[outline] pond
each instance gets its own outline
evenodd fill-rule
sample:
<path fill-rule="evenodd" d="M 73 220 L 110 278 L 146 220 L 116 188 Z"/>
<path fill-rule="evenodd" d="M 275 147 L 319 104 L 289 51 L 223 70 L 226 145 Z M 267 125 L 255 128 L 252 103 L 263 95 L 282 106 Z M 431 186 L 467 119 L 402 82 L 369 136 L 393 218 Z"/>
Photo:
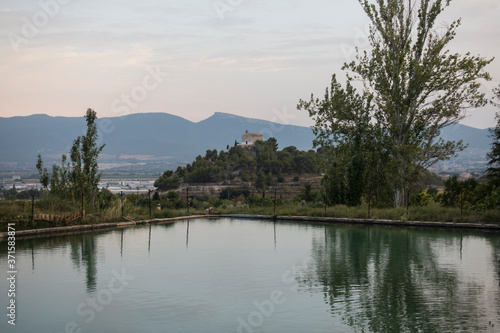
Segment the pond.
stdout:
<path fill-rule="evenodd" d="M 87 233 L 29 239 L 18 239 L 16 243 L 16 326 L 9 325 L 7 313 L 9 284 L 4 277 L 0 287 L 3 313 L 0 332 L 222 332 L 500 332 L 500 234 L 493 232 L 343 225 L 324 225 L 221 218 L 217 219 L 203 219 Z M 7 242 L 0 242 L 0 264 L 7 278 Z"/>

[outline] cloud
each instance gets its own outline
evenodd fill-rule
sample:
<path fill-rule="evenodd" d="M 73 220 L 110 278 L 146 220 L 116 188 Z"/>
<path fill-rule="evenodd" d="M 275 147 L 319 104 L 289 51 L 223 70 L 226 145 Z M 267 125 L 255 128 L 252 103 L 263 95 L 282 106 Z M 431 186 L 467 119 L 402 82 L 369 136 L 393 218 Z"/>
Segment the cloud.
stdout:
<path fill-rule="evenodd" d="M 0 73 L 3 78 L 0 87 L 6 94 L 1 115 L 28 114 L 35 110 L 56 115 L 80 115 L 83 107 L 96 104 L 106 113 L 110 102 L 118 94 L 128 91 L 143 78 L 145 66 L 163 65 L 171 74 L 169 81 L 150 95 L 137 111 L 169 111 L 182 116 L 201 119 L 217 111 L 228 112 L 265 119 L 273 107 L 294 109 L 299 98 L 307 98 L 311 92 L 321 93 L 328 83 L 332 73 L 337 72 L 356 46 L 360 46 L 360 32 L 364 31 L 368 21 L 357 1 L 333 0 L 288 1 L 254 0 L 231 2 L 233 7 L 221 18 L 214 7 L 214 0 L 100 0 L 70 1 L 32 38 L 15 53 L 7 37 L 10 32 L 20 33 L 23 26 L 23 17 L 30 18 L 41 8 L 37 0 L 3 0 L 0 9 Z M 489 57 L 497 55 L 500 50 L 497 41 L 500 33 L 500 22 L 496 16 L 500 8 L 499 0 L 454 0 L 442 20 L 448 22 L 462 15 L 463 23 L 452 46 L 456 52 L 469 51 Z M 495 79 L 500 78 L 500 64 L 497 60 L 488 68 Z"/>

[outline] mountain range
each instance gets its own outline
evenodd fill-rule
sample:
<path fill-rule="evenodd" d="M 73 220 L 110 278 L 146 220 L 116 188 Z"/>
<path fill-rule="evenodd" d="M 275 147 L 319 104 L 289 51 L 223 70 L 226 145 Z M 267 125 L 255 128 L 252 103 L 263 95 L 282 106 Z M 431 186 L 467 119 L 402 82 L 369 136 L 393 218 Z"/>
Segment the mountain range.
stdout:
<path fill-rule="evenodd" d="M 302 150 L 311 149 L 314 136 L 311 129 L 307 127 L 287 125 L 218 112 L 201 122 L 192 122 L 181 117 L 165 113 L 150 113 L 132 114 L 124 116 L 98 119 L 99 140 L 106 145 L 101 155 L 101 160 L 105 162 L 164 161 L 173 166 L 189 163 L 198 155 L 204 155 L 207 149 L 227 150 L 227 146 L 234 145 L 246 131 L 263 134 L 265 139 L 275 136 L 281 149 L 287 146 L 294 146 Z M 34 163 L 39 152 L 46 162 L 59 161 L 63 153 L 67 154 L 75 138 L 85 133 L 86 125 L 84 117 L 55 117 L 40 114 L 36 115 L 4 118 L 0 116 L 0 162 Z M 459 124 L 443 129 L 441 137 L 448 140 L 462 140 L 469 145 L 468 149 L 461 153 L 460 157 L 472 163 L 485 163 L 485 155 L 490 148 L 491 140 L 487 129 L 479 129 Z"/>
<path fill-rule="evenodd" d="M 143 160 L 184 160 L 190 162 L 198 155 L 204 155 L 207 149 L 225 149 L 241 139 L 246 130 L 264 135 L 264 139 L 274 136 L 282 148 L 293 145 L 302 150 L 312 149 L 313 134 L 310 128 L 298 126 L 281 124 L 222 113 L 217 113 L 202 121 L 195 123 L 180 117 L 165 113 L 144 113 L 110 118 L 99 118 L 97 124 L 99 136 L 99 141 L 106 144 L 101 156 L 103 161 Z M 34 162 L 38 153 L 48 160 L 60 160 L 61 154 L 67 154 L 76 136 L 85 135 L 86 125 L 84 117 L 53 117 L 45 115 L 32 115 L 22 117 L 0 118 L 0 162 Z"/>

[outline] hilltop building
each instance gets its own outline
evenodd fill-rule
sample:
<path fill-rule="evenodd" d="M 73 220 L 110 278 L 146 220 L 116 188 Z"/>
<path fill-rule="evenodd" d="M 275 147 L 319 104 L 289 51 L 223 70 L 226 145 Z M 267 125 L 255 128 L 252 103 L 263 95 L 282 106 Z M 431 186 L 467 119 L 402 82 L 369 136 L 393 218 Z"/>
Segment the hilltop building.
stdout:
<path fill-rule="evenodd" d="M 245 134 L 242 135 L 242 138 L 241 145 L 249 147 L 254 145 L 256 141 L 263 141 L 263 135 L 258 133 L 249 133 L 247 129 L 245 133 Z"/>

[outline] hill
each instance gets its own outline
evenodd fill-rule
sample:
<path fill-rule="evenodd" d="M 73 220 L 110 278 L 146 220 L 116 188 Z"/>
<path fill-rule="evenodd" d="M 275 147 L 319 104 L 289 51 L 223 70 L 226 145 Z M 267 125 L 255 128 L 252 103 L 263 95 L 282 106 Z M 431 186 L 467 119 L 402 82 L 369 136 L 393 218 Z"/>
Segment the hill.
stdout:
<path fill-rule="evenodd" d="M 281 147 L 294 146 L 301 150 L 311 149 L 314 136 L 309 127 L 286 125 L 223 113 L 217 113 L 202 121 L 195 123 L 180 117 L 165 113 L 144 113 L 115 117 L 98 118 L 99 139 L 106 144 L 100 160 L 109 167 L 141 162 L 158 163 L 161 171 L 191 162 L 196 156 L 205 154 L 207 149 L 227 150 L 227 146 L 233 146 L 235 141 L 240 141 L 244 131 L 262 133 L 265 140 L 275 136 Z M 53 117 L 45 115 L 34 115 L 23 117 L 0 118 L 0 162 L 35 164 L 36 154 L 41 153 L 47 163 L 59 161 L 61 154 L 68 152 L 75 138 L 84 133 L 86 126 L 84 117 Z M 491 140 L 488 136 L 488 131 L 458 124 L 444 129 L 441 137 L 451 140 L 462 140 L 469 144 L 469 148 L 457 159 L 447 162 L 448 167 L 456 165 L 460 169 L 465 169 L 469 166 L 484 165 L 486 152 L 490 149 Z"/>
<path fill-rule="evenodd" d="M 189 162 L 209 149 L 226 149 L 227 145 L 234 145 L 235 140 L 240 141 L 243 133 L 247 130 L 264 134 L 264 139 L 274 136 L 285 145 L 307 150 L 312 147 L 313 133 L 308 127 L 286 125 L 221 113 L 217 113 L 201 122 L 195 123 L 167 113 L 145 113 L 109 118 L 98 118 L 98 126 L 100 141 L 105 142 L 106 146 L 101 156 L 103 161 L 122 161 L 126 160 L 155 161 L 161 160 Z M 48 160 L 59 160 L 61 155 L 68 152 L 76 136 L 83 134 L 86 128 L 84 117 L 53 117 L 45 115 L 33 115 L 24 117 L 0 118 L 0 162 L 34 162 L 39 152 Z"/>

